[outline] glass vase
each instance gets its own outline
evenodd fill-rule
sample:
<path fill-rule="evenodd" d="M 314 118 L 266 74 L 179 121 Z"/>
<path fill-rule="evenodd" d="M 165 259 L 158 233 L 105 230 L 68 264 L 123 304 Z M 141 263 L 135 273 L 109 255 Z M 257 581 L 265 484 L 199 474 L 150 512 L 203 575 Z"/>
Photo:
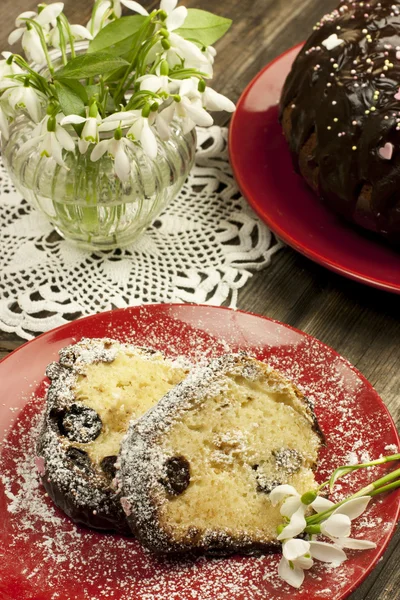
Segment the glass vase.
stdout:
<path fill-rule="evenodd" d="M 113 160 L 107 153 L 95 163 L 90 160 L 91 149 L 85 154 L 80 154 L 77 144 L 74 152 L 64 152 L 64 158 L 69 170 L 58 165 L 53 158 L 43 157 L 37 147 L 19 151 L 21 147 L 29 138 L 35 125 L 27 115 L 20 114 L 10 128 L 9 141 L 2 141 L 2 154 L 4 163 L 15 186 L 25 199 L 46 215 L 60 235 L 88 248 L 106 250 L 131 244 L 148 227 L 179 192 L 194 162 L 196 143 L 195 129 L 184 135 L 178 122 L 172 122 L 170 139 L 166 142 L 157 137 L 159 155 L 154 159 L 149 158 L 138 143 L 133 149 L 126 149 L 132 166 L 130 178 L 124 183 L 115 176 Z"/>

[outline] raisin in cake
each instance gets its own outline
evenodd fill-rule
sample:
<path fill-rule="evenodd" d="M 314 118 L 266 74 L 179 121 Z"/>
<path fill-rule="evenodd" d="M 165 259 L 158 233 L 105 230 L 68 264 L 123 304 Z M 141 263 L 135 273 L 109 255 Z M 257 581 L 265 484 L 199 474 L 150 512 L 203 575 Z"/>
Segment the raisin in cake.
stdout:
<path fill-rule="evenodd" d="M 152 551 L 166 553 L 197 552 L 229 554 L 236 551 L 245 553 L 268 549 L 276 543 L 276 528 L 282 520 L 278 507 L 274 508 L 269 499 L 270 492 L 279 484 L 289 483 L 302 493 L 316 486 L 313 474 L 322 437 L 310 403 L 292 384 L 268 366 L 245 355 L 227 355 L 210 363 L 208 367 L 194 371 L 136 423 L 132 423 L 121 445 L 121 452 L 117 467 L 117 480 L 121 495 L 121 502 L 134 533 Z"/>
<path fill-rule="evenodd" d="M 285 136 L 289 144 L 295 168 L 328 206 L 348 220 L 386 238 L 392 243 L 400 244 L 400 2 L 392 0 L 371 0 L 367 2 L 356 1 L 341 1 L 336 10 L 321 19 L 295 61 L 285 84 L 281 100 L 281 120 Z"/>
<path fill-rule="evenodd" d="M 84 339 L 78 343 L 61 350 L 59 362 L 48 365 L 47 374 L 51 381 L 47 396 L 47 404 L 42 431 L 37 445 L 38 465 L 46 491 L 58 506 L 75 521 L 99 529 L 129 532 L 124 514 L 112 484 L 115 472 L 114 466 L 122 438 L 126 432 L 129 421 L 142 415 L 173 387 L 184 378 L 186 371 L 174 363 L 165 359 L 160 353 L 107 339 Z"/>

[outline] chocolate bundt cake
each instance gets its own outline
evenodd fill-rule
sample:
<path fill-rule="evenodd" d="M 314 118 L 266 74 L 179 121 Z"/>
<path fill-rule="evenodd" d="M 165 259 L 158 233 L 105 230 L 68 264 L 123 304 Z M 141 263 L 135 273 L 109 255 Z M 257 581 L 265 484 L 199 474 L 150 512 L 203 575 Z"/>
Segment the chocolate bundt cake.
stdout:
<path fill-rule="evenodd" d="M 193 371 L 185 380 L 168 393 L 143 417 L 131 425 L 122 443 L 116 478 L 122 504 L 133 532 L 150 550 L 161 553 L 177 553 L 188 552 L 214 554 L 245 553 L 268 549 L 276 544 L 276 528 L 283 521 L 278 508 L 271 505 L 269 494 L 278 484 L 289 483 L 302 493 L 316 486 L 313 471 L 316 464 L 318 451 L 323 439 L 310 403 L 292 384 L 268 366 L 245 355 L 227 355 L 212 362 L 208 367 Z"/>
<path fill-rule="evenodd" d="M 48 366 L 47 374 L 51 381 L 47 396 L 47 403 L 42 430 L 37 445 L 37 463 L 45 489 L 56 504 L 74 521 L 97 529 L 115 530 L 125 534 L 130 531 L 118 497 L 112 485 L 115 473 L 114 465 L 119 451 L 121 440 L 126 432 L 130 420 L 140 417 L 169 390 L 185 377 L 186 370 L 165 359 L 160 353 L 107 339 L 84 339 L 77 343 L 61 350 L 59 361 Z"/>
<path fill-rule="evenodd" d="M 285 136 L 289 144 L 295 168 L 328 206 L 351 222 L 385 237 L 394 245 L 400 242 L 400 0 L 341 1 L 337 9 L 322 18 L 296 59 L 284 87 L 281 99 L 280 116 Z"/>

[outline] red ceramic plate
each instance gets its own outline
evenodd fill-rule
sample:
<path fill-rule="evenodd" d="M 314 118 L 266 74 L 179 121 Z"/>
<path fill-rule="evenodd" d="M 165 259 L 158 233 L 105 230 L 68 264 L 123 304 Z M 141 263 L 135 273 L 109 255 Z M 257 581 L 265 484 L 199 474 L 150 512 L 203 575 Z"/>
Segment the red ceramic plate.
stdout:
<path fill-rule="evenodd" d="M 245 350 L 272 365 L 295 382 L 315 403 L 317 416 L 327 437 L 327 447 L 322 451 L 317 476 L 321 481 L 335 466 L 397 451 L 399 440 L 390 415 L 378 395 L 364 377 L 334 351 L 308 335 L 276 322 L 254 315 L 214 307 L 183 305 L 149 305 L 110 312 L 79 320 L 43 335 L 20 348 L 0 363 L 1 392 L 0 423 L 5 435 L 1 446 L 0 487 L 1 538 L 0 545 L 0 600 L 245 600 L 279 600 L 289 597 L 293 600 L 337 600 L 345 598 L 368 574 L 381 556 L 392 534 L 398 517 L 400 494 L 394 493 L 375 501 L 353 527 L 353 535 L 373 540 L 378 544 L 376 550 L 348 553 L 348 560 L 339 569 L 330 569 L 320 563 L 308 573 L 303 588 L 298 592 L 278 580 L 276 573 L 279 555 L 177 561 L 157 559 L 142 548 L 137 541 L 110 534 L 100 534 L 76 526 L 54 507 L 39 485 L 34 463 L 34 449 L 47 382 L 43 376 L 46 365 L 57 358 L 58 349 L 83 337 L 111 336 L 117 339 L 160 348 L 170 356 L 184 355 L 197 362 L 230 351 Z M 366 483 L 366 478 L 385 472 L 383 468 L 369 473 L 359 472 L 357 478 L 338 484 L 338 494 L 347 493 Z"/>
<path fill-rule="evenodd" d="M 289 151 L 278 120 L 278 103 L 284 82 L 294 60 L 301 47 L 297 46 L 279 57 L 261 71 L 249 85 L 240 98 L 231 123 L 229 143 L 231 162 L 236 179 L 243 194 L 258 214 L 276 234 L 290 246 L 316 262 L 354 280 L 400 294 L 400 254 L 376 240 L 348 225 L 322 204 L 301 178 L 293 169 Z"/>

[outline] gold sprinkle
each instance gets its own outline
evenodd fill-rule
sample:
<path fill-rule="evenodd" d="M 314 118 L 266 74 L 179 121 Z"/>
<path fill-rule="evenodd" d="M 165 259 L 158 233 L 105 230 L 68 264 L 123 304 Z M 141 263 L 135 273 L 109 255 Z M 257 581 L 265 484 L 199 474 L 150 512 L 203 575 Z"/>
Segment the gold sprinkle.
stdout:
<path fill-rule="evenodd" d="M 365 114 L 369 114 L 370 112 L 371 111 L 367 110 L 366 109 Z"/>
<path fill-rule="evenodd" d="M 334 122 L 338 122 L 338 118 L 334 118 L 334 120 L 333 118 Z"/>
<path fill-rule="evenodd" d="M 333 128 L 330 126 L 328 126 L 327 129 L 330 130 Z"/>
<path fill-rule="evenodd" d="M 362 32 L 363 34 L 367 34 L 368 32 L 368 30 L 367 29 L 363 29 Z"/>
<path fill-rule="evenodd" d="M 370 110 L 373 112 L 374 111 L 376 111 L 376 107 L 372 106 Z"/>
<path fill-rule="evenodd" d="M 357 146 L 353 146 L 352 149 L 353 151 L 357 150 Z"/>

